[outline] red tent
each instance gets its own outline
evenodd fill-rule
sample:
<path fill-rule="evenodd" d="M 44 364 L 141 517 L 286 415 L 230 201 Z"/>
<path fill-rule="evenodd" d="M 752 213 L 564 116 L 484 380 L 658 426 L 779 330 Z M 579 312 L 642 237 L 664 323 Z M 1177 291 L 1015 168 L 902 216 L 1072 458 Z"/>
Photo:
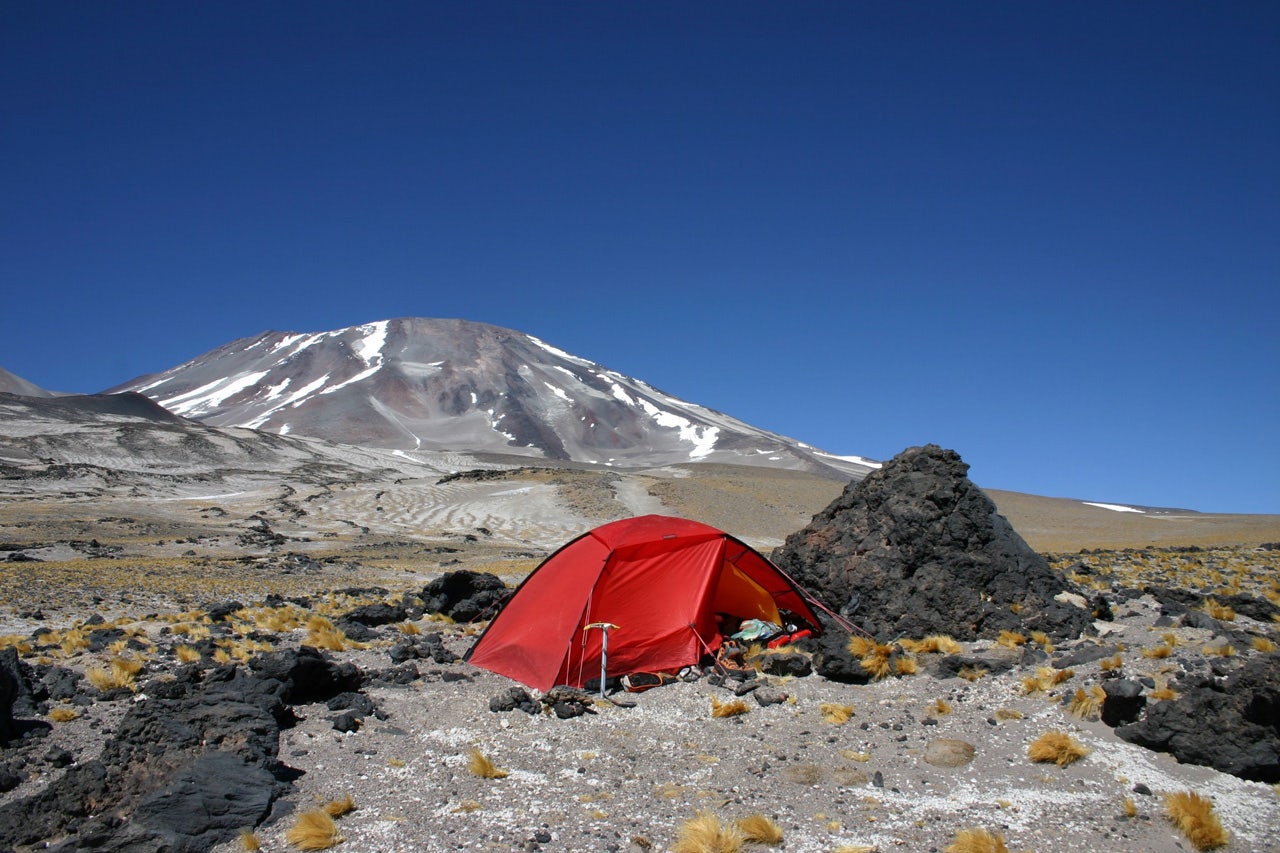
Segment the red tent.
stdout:
<path fill-rule="evenodd" d="M 603 621 L 617 626 L 608 637 L 608 675 L 671 671 L 696 663 L 708 649 L 716 649 L 721 641 L 716 614 L 723 613 L 742 619 L 760 619 L 780 624 L 789 618 L 817 631 L 818 621 L 793 583 L 765 557 L 731 535 L 697 521 L 650 515 L 616 521 L 587 532 L 560 548 L 525 579 L 465 657 L 467 661 L 543 691 L 561 683 L 581 688 L 587 680 L 599 677 L 602 631 L 585 627 Z"/>

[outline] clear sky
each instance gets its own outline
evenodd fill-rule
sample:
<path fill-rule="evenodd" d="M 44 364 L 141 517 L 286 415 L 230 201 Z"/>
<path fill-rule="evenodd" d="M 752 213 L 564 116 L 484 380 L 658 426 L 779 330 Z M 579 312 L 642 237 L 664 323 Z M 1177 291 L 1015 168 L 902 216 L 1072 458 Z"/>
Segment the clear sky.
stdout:
<path fill-rule="evenodd" d="M 1280 2 L 667 2 L 323 2 L 78 2 L 5 0 L 0 18 L 0 367 L 54 391 L 96 392 L 264 330 L 323 331 L 397 316 L 458 317 L 515 328 L 684 398 L 834 452 L 885 458 L 931 441 L 959 451 L 979 485 L 1055 496 L 1227 512 L 1280 512 Z"/>

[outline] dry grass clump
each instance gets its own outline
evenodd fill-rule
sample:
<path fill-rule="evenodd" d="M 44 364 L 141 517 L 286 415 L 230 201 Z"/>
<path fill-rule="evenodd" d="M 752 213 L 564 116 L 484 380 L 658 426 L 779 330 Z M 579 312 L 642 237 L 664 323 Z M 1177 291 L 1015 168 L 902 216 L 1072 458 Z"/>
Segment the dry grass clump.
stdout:
<path fill-rule="evenodd" d="M 1078 688 L 1073 695 L 1069 707 L 1070 712 L 1075 716 L 1082 719 L 1093 720 L 1099 717 L 1103 703 L 1106 697 L 1105 692 L 1101 686 L 1094 685 L 1087 688 Z"/>
<path fill-rule="evenodd" d="M 1024 715 L 1022 712 L 1015 709 L 1005 708 L 1000 708 L 995 713 L 995 717 L 999 720 L 1011 720 L 1022 719 Z"/>
<path fill-rule="evenodd" d="M 468 761 L 468 769 L 471 774 L 483 779 L 495 779 L 504 778 L 509 775 L 509 771 L 500 768 L 489 758 L 478 749 L 473 749 L 469 752 Z"/>
<path fill-rule="evenodd" d="M 819 765 L 810 763 L 791 764 L 790 762 L 783 772 L 788 781 L 800 785 L 811 786 L 820 784 L 826 776 L 824 769 Z"/>
<path fill-rule="evenodd" d="M 0 636 L 0 649 L 12 647 L 15 648 L 20 656 L 24 656 L 28 655 L 32 652 L 32 648 L 27 638 L 20 635 L 12 634 L 8 635 Z"/>
<path fill-rule="evenodd" d="M 1055 763 L 1061 766 L 1065 766 L 1089 754 L 1091 750 L 1065 732 L 1057 731 L 1050 731 L 1043 734 L 1029 745 L 1027 754 L 1031 761 L 1039 763 Z"/>
<path fill-rule="evenodd" d="M 332 817 L 339 817 L 355 810 L 356 806 L 352 795 L 348 794 L 341 800 L 333 800 L 327 803 L 322 807 L 325 812 Z"/>
<path fill-rule="evenodd" d="M 1031 695 L 1049 690 L 1074 676 L 1074 670 L 1068 669 L 1059 670 L 1048 666 L 1037 667 L 1035 674 L 1022 677 L 1023 690 L 1026 694 Z"/>
<path fill-rule="evenodd" d="M 1110 658 L 1105 658 L 1099 661 L 1100 671 L 1107 672 L 1118 670 L 1123 666 L 1122 655 L 1118 653 Z"/>
<path fill-rule="evenodd" d="M 853 706 L 830 702 L 820 704 L 819 709 L 825 722 L 835 725 L 842 725 L 848 722 L 850 718 L 854 715 L 854 710 Z"/>
<path fill-rule="evenodd" d="M 684 822 L 679 828 L 675 845 L 671 848 L 673 853 L 739 853 L 748 839 L 736 825 L 722 823 L 719 817 L 710 811 L 700 811 L 692 818 Z"/>
<path fill-rule="evenodd" d="M 1016 648 L 1026 644 L 1028 638 L 1021 633 L 1009 630 L 1002 630 L 999 634 L 996 640 L 996 644 L 1008 648 Z"/>
<path fill-rule="evenodd" d="M 737 827 L 748 842 L 770 845 L 780 845 L 783 840 L 783 831 L 777 822 L 765 815 L 757 813 L 737 820 Z"/>
<path fill-rule="evenodd" d="M 860 666 L 875 680 L 880 680 L 888 676 L 892 671 L 891 657 L 893 653 L 893 646 L 878 643 L 869 638 L 855 635 L 849 640 L 848 647 L 851 655 L 858 660 Z"/>
<path fill-rule="evenodd" d="M 963 648 L 950 636 L 938 634 L 927 636 L 920 640 L 904 639 L 899 641 L 899 645 L 908 652 L 919 654 L 935 653 L 950 654 L 959 654 Z"/>
<path fill-rule="evenodd" d="M 312 616 L 306 621 L 307 636 L 303 644 L 320 649 L 332 651 L 338 651 L 367 648 L 367 644 L 350 640 L 342 629 L 338 628 L 327 617 L 317 614 Z"/>
<path fill-rule="evenodd" d="M 1219 646 L 1207 646 L 1203 648 L 1203 654 L 1207 656 L 1228 657 L 1236 656 L 1237 650 L 1230 643 L 1225 643 Z"/>
<path fill-rule="evenodd" d="M 880 849 L 875 845 L 856 844 L 839 845 L 832 853 L 876 853 Z"/>
<path fill-rule="evenodd" d="M 322 809 L 315 809 L 299 814 L 294 824 L 285 834 L 286 840 L 289 844 L 302 850 L 320 850 L 332 847 L 344 840 L 338 831 L 337 826 L 332 816 Z"/>
<path fill-rule="evenodd" d="M 916 658 L 904 655 L 893 658 L 893 666 L 895 674 L 899 676 L 908 676 L 917 674 L 919 671 L 919 666 Z"/>
<path fill-rule="evenodd" d="M 251 830 L 245 829 L 239 835 L 240 848 L 248 853 L 255 853 L 261 849 L 261 841 L 255 833 Z"/>
<path fill-rule="evenodd" d="M 1269 639 L 1264 637 L 1254 637 L 1251 641 L 1252 647 L 1257 651 L 1264 653 L 1269 653 L 1277 650 L 1277 644 Z"/>
<path fill-rule="evenodd" d="M 1186 791 L 1167 794 L 1164 799 L 1165 814 L 1198 850 L 1208 850 L 1223 846 L 1228 843 L 1229 835 L 1214 812 L 1212 801 L 1193 791 Z"/>
<path fill-rule="evenodd" d="M 1122 802 L 1123 816 L 1130 818 L 1136 817 L 1138 813 L 1135 801 L 1131 797 L 1125 796 Z"/>
<path fill-rule="evenodd" d="M 1170 645 L 1161 644 L 1159 645 L 1142 649 L 1141 654 L 1145 657 L 1153 659 L 1161 659 L 1169 657 L 1172 653 L 1173 649 Z"/>
<path fill-rule="evenodd" d="M 975 681 L 985 676 L 989 673 L 988 669 L 969 665 L 965 665 L 958 671 L 957 676 L 971 682 Z"/>
<path fill-rule="evenodd" d="M 208 638 L 211 632 L 208 626 L 202 623 L 194 622 L 184 622 L 173 625 L 171 629 L 171 633 L 186 637 L 191 640 L 196 641 Z"/>
<path fill-rule="evenodd" d="M 956 834 L 951 845 L 945 848 L 945 853 L 1008 853 L 1008 849 L 1005 844 L 1002 836 L 981 828 L 960 829 Z"/>
<path fill-rule="evenodd" d="M 180 644 L 174 648 L 174 653 L 175 657 L 179 662 L 186 663 L 191 663 L 198 662 L 201 657 L 200 652 L 192 646 L 184 644 Z"/>
<path fill-rule="evenodd" d="M 143 668 L 143 662 L 119 656 L 112 659 L 108 667 L 95 666 L 87 669 L 85 675 L 92 685 L 101 691 L 107 691 L 118 688 L 125 688 L 136 691 L 135 677 Z"/>
<path fill-rule="evenodd" d="M 944 699 L 938 697 L 930 708 L 931 712 L 939 716 L 943 716 L 952 713 L 953 709 L 952 705 Z"/>
<path fill-rule="evenodd" d="M 1234 621 L 1236 618 L 1236 612 L 1229 606 L 1222 604 L 1212 597 L 1208 597 L 1204 603 L 1204 609 L 1207 614 L 1215 619 L 1225 621 Z"/>
<path fill-rule="evenodd" d="M 1031 641 L 1041 646 L 1047 653 L 1051 653 L 1055 650 L 1051 639 L 1047 633 L 1042 631 L 1032 631 L 1029 636 Z"/>
<path fill-rule="evenodd" d="M 725 702 L 721 702 L 716 696 L 711 697 L 712 717 L 717 718 L 731 717 L 743 714 L 748 713 L 749 707 L 746 702 L 740 699 L 736 699 Z"/>
<path fill-rule="evenodd" d="M 67 722 L 79 718 L 79 712 L 72 708 L 68 707 L 58 707 L 50 710 L 48 715 L 49 719 L 55 722 Z"/>

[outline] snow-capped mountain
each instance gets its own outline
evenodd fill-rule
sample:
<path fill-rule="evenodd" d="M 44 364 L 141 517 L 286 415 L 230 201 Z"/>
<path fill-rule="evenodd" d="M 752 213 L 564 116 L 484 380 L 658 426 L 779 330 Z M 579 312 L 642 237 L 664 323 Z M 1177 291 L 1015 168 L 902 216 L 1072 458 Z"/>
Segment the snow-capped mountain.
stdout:
<path fill-rule="evenodd" d="M 341 443 L 402 450 L 459 450 L 627 466 L 699 461 L 832 471 L 859 477 L 876 465 L 868 460 L 829 455 L 789 438 L 761 430 L 716 411 L 672 397 L 647 384 L 571 354 L 527 334 L 477 322 L 449 319 L 401 318 L 319 333 L 267 332 L 230 343 L 162 373 L 141 377 L 109 391 L 139 391 L 176 414 L 218 426 L 243 426 L 274 433 L 315 437 Z"/>

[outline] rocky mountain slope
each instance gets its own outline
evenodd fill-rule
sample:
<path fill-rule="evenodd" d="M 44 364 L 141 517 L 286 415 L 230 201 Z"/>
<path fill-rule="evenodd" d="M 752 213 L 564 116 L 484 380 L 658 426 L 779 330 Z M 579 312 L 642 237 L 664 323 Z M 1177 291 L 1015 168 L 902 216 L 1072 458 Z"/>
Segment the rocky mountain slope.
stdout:
<path fill-rule="evenodd" d="M 175 413 L 216 426 L 250 427 L 271 433 L 315 437 L 339 443 L 398 450 L 491 453 L 619 466 L 698 462 L 716 462 L 789 468 L 859 476 L 874 468 L 874 462 L 832 456 L 788 438 L 752 427 L 725 414 L 669 396 L 652 386 L 566 352 L 527 334 L 464 320 L 401 318 L 319 333 L 270 332 L 232 342 L 187 363 L 110 389 L 143 393 Z"/>
<path fill-rule="evenodd" d="M 56 395 L 52 392 L 40 387 L 29 381 L 15 375 L 0 367 L 0 393 L 15 394 L 34 397 L 51 397 Z"/>

